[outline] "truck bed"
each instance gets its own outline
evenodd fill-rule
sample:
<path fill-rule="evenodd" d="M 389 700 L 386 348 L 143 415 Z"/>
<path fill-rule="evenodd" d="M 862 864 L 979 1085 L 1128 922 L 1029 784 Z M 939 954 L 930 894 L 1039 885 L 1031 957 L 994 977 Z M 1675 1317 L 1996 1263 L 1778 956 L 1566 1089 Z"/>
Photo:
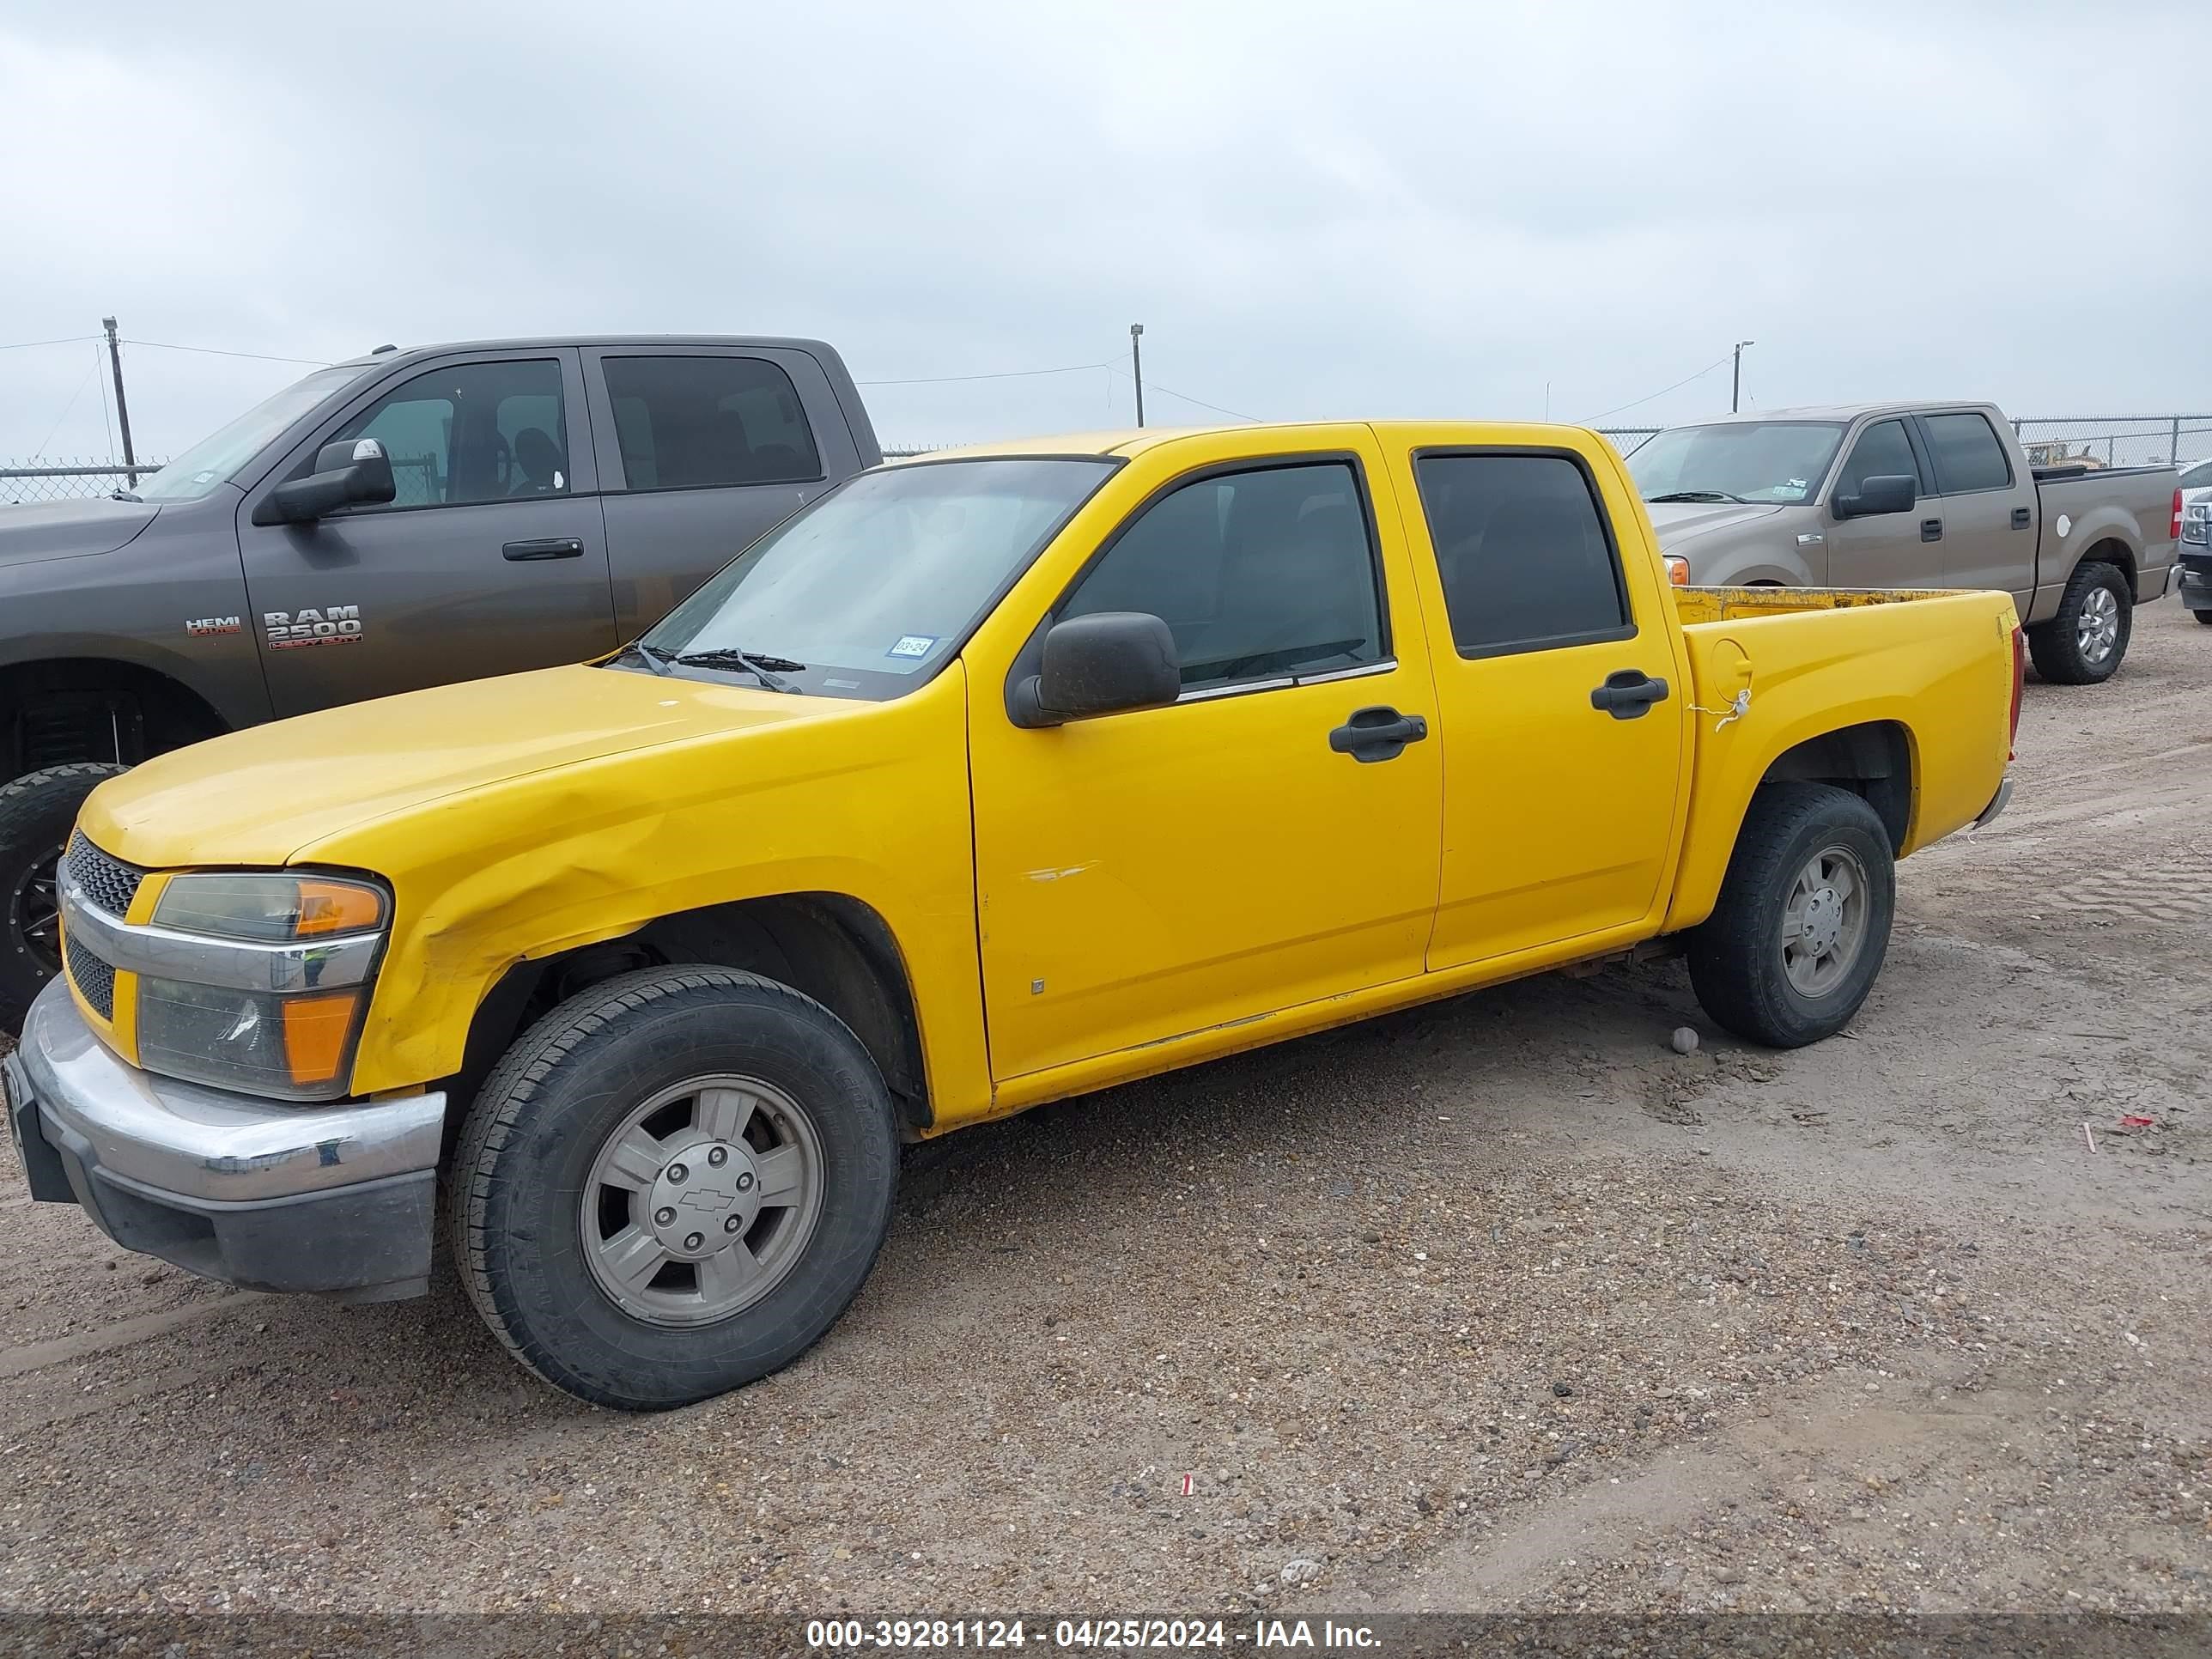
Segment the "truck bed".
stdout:
<path fill-rule="evenodd" d="M 1753 586 L 1748 586 L 1686 587 L 1674 590 L 1678 614 L 1685 627 L 1741 618 L 1915 602 L 1957 597 L 1957 589 L 1861 589 Z"/>
<path fill-rule="evenodd" d="M 2008 758 L 2017 616 L 2009 597 L 1997 592 L 1758 586 L 1674 589 L 1692 670 L 1693 783 L 1686 847 L 1668 932 L 1695 924 L 1711 913 L 1749 800 L 1777 757 L 1814 739 L 1869 744 L 1909 775 L 1897 832 L 1900 855 L 1972 823 L 1996 795 Z M 1837 710 L 1850 709 L 1850 725 L 1838 733 Z M 1820 775 L 1819 765 L 1794 775 L 1786 766 L 1780 775 Z"/>

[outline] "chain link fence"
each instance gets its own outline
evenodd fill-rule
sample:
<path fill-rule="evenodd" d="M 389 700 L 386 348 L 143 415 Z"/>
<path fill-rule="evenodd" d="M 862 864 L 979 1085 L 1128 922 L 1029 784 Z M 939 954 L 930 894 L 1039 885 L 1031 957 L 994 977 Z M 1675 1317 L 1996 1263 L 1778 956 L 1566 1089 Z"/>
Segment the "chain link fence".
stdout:
<path fill-rule="evenodd" d="M 2212 455 L 2212 413 L 2094 417 L 2020 417 L 2012 422 L 2033 465 L 2084 465 L 2097 467 L 2187 464 Z"/>
<path fill-rule="evenodd" d="M 0 465 L 0 505 L 35 503 L 104 496 L 131 488 L 134 482 L 159 470 L 163 464 L 157 460 L 142 460 L 131 469 L 114 462 L 40 462 L 24 465 Z"/>
<path fill-rule="evenodd" d="M 2033 465 L 2084 465 L 2095 468 L 2189 463 L 2212 457 L 2212 414 L 2167 414 L 2130 416 L 2021 417 L 2011 422 Z M 1626 457 L 1662 428 L 1656 427 L 1595 428 Z M 885 458 L 909 457 L 950 446 L 922 444 L 885 448 Z"/>
<path fill-rule="evenodd" d="M 2094 468 L 2189 463 L 2212 457 L 2212 414 L 2167 414 L 2125 416 L 2020 417 L 2012 423 L 2033 465 L 2085 465 Z M 100 496 L 131 487 L 132 472 L 112 460 L 0 465 L 0 504 L 38 502 Z M 1662 428 L 1598 428 L 1622 454 L 1628 455 Z M 954 446 L 912 442 L 884 447 L 885 459 L 908 458 Z M 163 465 L 159 460 L 141 460 L 134 474 L 143 478 Z"/>

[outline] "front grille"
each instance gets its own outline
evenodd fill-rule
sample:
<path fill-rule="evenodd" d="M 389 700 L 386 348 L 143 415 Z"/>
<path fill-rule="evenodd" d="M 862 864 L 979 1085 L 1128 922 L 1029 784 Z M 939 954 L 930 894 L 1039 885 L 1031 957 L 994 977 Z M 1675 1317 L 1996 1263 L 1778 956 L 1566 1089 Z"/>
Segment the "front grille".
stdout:
<path fill-rule="evenodd" d="M 102 1019 L 112 1021 L 114 1013 L 115 969 L 111 964 L 82 947 L 64 939 L 64 957 L 71 981 L 89 1006 Z"/>
<path fill-rule="evenodd" d="M 64 860 L 65 873 L 95 907 L 119 919 L 125 917 L 147 872 L 113 858 L 97 848 L 80 831 L 74 834 Z"/>

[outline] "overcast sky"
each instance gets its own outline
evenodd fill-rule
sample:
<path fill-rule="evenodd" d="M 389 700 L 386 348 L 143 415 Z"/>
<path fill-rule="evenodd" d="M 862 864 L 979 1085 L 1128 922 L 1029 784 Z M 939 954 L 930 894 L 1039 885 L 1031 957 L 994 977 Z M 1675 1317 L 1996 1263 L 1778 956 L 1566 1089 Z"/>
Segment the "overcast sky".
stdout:
<path fill-rule="evenodd" d="M 331 6 L 12 2 L 0 24 L 0 344 L 93 334 L 112 311 L 126 338 L 328 361 L 383 343 L 590 331 L 777 331 L 830 340 L 864 382 L 1127 362 L 1128 323 L 1141 319 L 1152 420 L 1215 419 L 1164 388 L 1254 417 L 1504 416 L 1658 424 L 1727 409 L 1727 364 L 1655 398 L 1747 339 L 1746 398 L 1761 406 L 1886 396 L 1987 396 L 2027 416 L 2212 408 L 2212 5 L 2102 3 L 1431 3 L 730 5 L 641 3 Z M 1101 368 L 1020 379 L 867 388 L 884 441 L 934 441 L 1129 422 L 1128 380 Z M 0 350 L 0 459 L 114 453 L 94 344 Z M 138 346 L 125 349 L 126 384 L 141 454 L 179 449 L 302 368 Z"/>

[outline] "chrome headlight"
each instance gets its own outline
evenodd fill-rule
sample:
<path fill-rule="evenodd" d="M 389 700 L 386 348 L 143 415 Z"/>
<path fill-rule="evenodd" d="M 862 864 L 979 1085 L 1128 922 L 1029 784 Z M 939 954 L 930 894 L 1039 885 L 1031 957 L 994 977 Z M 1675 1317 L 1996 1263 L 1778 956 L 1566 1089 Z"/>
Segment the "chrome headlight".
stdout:
<path fill-rule="evenodd" d="M 64 880 L 64 937 L 84 945 L 118 971 L 115 1012 L 118 1036 L 135 1046 L 138 1063 L 149 1071 L 276 1099 L 320 1100 L 343 1095 L 388 927 L 391 904 L 386 890 L 369 882 L 312 873 L 184 873 L 163 878 L 147 924 L 125 924 L 95 908 Z"/>

